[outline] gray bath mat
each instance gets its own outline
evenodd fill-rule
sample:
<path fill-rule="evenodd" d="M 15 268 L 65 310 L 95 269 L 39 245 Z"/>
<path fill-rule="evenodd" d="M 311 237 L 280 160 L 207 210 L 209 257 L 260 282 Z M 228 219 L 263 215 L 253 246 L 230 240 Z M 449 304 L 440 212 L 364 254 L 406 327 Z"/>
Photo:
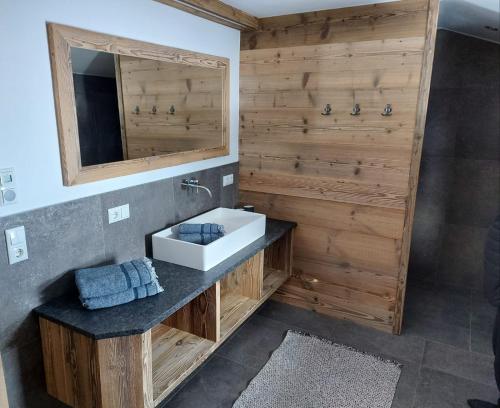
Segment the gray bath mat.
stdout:
<path fill-rule="evenodd" d="M 234 404 L 232 408 L 390 408 L 399 378 L 401 370 L 397 363 L 383 360 L 377 357 L 362 353 L 348 347 L 336 344 L 324 339 L 288 330 L 287 335 L 280 346 Z"/>

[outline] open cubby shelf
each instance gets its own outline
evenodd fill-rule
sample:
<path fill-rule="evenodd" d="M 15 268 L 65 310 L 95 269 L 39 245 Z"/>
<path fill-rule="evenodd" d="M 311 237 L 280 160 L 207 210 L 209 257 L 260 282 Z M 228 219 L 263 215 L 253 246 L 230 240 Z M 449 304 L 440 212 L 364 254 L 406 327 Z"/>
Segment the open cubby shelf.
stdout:
<path fill-rule="evenodd" d="M 152 329 L 153 394 L 156 407 L 185 377 L 208 357 L 213 349 L 216 343 L 209 340 L 164 324 L 160 324 Z"/>
<path fill-rule="evenodd" d="M 231 334 L 265 301 L 273 294 L 276 289 L 288 279 L 288 274 L 284 271 L 268 268 L 264 268 L 264 275 L 266 276 L 263 281 L 262 296 L 257 300 L 235 293 L 227 293 L 221 296 L 221 323 L 220 327 L 221 333 L 221 339 L 225 339 Z"/>
<path fill-rule="evenodd" d="M 158 405 L 191 373 L 199 366 L 263 303 L 290 277 L 290 264 L 283 261 L 283 244 L 278 243 L 279 257 L 274 253 L 272 247 L 256 254 L 162 323 L 152 329 L 152 371 L 154 406 Z"/>
<path fill-rule="evenodd" d="M 156 406 L 214 351 L 226 339 L 266 300 L 271 296 L 274 292 L 289 276 L 287 272 L 266 267 L 261 272 L 264 276 L 261 295 L 259 299 L 252 299 L 229 289 L 220 295 L 220 340 L 216 342 L 180 329 L 172 327 L 164 323 L 159 324 L 152 329 L 152 363 L 153 395 Z"/>

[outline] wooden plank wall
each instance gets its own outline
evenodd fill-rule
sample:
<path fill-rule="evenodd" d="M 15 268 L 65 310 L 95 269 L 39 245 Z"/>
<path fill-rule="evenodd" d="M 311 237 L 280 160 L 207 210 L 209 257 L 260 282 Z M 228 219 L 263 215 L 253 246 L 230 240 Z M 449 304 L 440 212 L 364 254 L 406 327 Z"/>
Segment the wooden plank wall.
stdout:
<path fill-rule="evenodd" d="M 427 102 L 431 66 L 436 26 L 430 15 L 437 16 L 437 0 L 405 0 L 397 2 L 268 18 L 262 19 L 260 31 L 242 33 L 240 76 L 240 200 L 273 217 L 292 220 L 299 223 L 295 236 L 293 277 L 275 296 L 282 301 L 342 318 L 349 319 L 388 331 L 399 333 L 404 293 L 406 262 L 402 262 L 409 251 L 407 229 L 411 231 L 412 211 L 409 207 L 416 193 L 410 189 L 410 169 L 418 169 L 422 136 L 417 127 L 417 112 L 426 121 L 422 105 Z M 393 104 L 393 115 L 388 117 L 380 115 L 386 104 Z M 334 112 L 329 116 L 321 115 L 325 104 L 331 104 Z M 349 115 L 355 103 L 361 104 L 360 116 Z"/>
<path fill-rule="evenodd" d="M 123 115 L 128 159 L 139 158 L 190 150 L 218 147 L 223 144 L 222 131 L 223 74 L 221 70 L 138 58 L 122 55 L 120 58 L 121 86 L 123 94 Z M 175 115 L 169 114 L 172 104 L 175 108 Z M 138 105 L 139 113 L 134 112 Z M 152 113 L 155 106 L 157 113 Z"/>

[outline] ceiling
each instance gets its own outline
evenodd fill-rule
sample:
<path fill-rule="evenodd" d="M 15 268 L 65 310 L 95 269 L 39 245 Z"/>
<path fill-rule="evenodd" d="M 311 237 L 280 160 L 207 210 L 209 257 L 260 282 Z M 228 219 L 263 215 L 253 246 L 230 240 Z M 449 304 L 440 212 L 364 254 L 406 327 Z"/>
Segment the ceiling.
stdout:
<path fill-rule="evenodd" d="M 500 43 L 500 31 L 493 31 L 500 27 L 500 0 L 441 0 L 439 27 Z M 387 2 L 394 0 L 278 0 L 222 0 L 226 3 L 257 17 L 266 17 L 337 8 Z"/>

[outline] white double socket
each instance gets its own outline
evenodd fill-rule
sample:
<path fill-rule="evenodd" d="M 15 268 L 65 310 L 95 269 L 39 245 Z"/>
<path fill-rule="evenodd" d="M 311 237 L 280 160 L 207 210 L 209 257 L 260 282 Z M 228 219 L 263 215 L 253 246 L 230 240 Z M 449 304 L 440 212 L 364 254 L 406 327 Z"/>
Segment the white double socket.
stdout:
<path fill-rule="evenodd" d="M 108 209 L 108 220 L 109 224 L 111 224 L 129 218 L 130 216 L 129 204 L 125 204 L 120 206 Z"/>
<path fill-rule="evenodd" d="M 23 225 L 18 227 L 6 230 L 5 231 L 9 262 L 11 265 L 22 261 L 28 259 L 28 254 L 26 238 L 25 229 Z"/>
<path fill-rule="evenodd" d="M 230 185 L 232 185 L 234 182 L 234 178 L 233 174 L 230 174 L 223 176 L 223 187 Z"/>

